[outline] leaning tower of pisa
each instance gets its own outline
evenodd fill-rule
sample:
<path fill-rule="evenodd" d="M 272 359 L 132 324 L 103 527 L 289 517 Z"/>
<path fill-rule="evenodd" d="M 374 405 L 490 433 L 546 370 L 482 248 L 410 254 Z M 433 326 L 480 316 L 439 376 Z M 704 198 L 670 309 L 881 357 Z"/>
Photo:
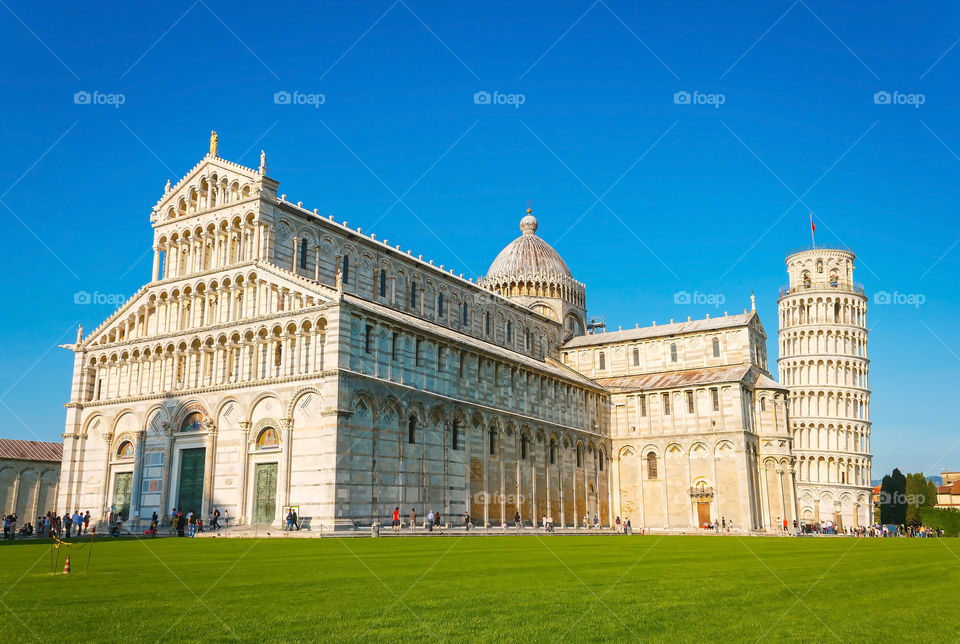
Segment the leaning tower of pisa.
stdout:
<path fill-rule="evenodd" d="M 789 390 L 790 404 L 789 408 L 796 465 L 797 494 L 800 518 L 807 523 L 833 522 L 837 527 L 848 528 L 872 524 L 872 503 L 869 398 L 866 309 L 867 301 L 863 287 L 852 280 L 855 256 L 850 250 L 819 247 L 793 252 L 785 259 L 790 281 L 779 293 L 779 372 L 781 384 Z"/>

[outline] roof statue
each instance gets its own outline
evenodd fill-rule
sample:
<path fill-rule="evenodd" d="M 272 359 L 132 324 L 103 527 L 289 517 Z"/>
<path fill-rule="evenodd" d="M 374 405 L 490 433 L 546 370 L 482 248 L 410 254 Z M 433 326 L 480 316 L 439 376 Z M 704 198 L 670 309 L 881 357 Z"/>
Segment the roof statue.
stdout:
<path fill-rule="evenodd" d="M 215 131 L 211 131 L 210 144 L 209 156 L 213 157 L 217 157 L 218 153 L 218 136 Z"/>
<path fill-rule="evenodd" d="M 261 149 L 260 156 L 259 174 L 263 175 L 267 175 L 267 167 L 265 151 Z"/>

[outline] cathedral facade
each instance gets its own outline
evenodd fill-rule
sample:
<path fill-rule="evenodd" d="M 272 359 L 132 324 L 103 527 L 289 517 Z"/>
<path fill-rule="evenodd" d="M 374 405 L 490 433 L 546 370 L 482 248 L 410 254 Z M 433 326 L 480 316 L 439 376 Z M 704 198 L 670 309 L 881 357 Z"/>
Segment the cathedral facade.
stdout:
<path fill-rule="evenodd" d="M 545 516 L 565 526 L 630 518 L 635 528 L 685 530 L 724 519 L 744 530 L 767 531 L 798 518 L 796 466 L 786 390 L 772 380 L 766 366 L 765 333 L 756 312 L 607 333 L 587 334 L 585 287 L 537 232 L 538 221 L 529 213 L 520 221 L 521 235 L 498 255 L 484 278 L 468 279 L 387 241 L 287 200 L 268 173 L 264 155 L 257 170 L 220 159 L 213 139 L 210 152 L 176 186 L 168 184 L 151 213 L 155 252 L 151 279 L 93 332 L 66 346 L 75 353 L 57 508 L 83 507 L 105 516 L 111 509 L 135 521 L 174 510 L 229 513 L 233 523 L 278 525 L 289 507 L 328 530 L 388 521 L 395 507 L 423 516 L 432 509 L 456 525 L 468 514 L 473 525 L 502 525 L 519 513 L 525 524 L 539 524 Z"/>

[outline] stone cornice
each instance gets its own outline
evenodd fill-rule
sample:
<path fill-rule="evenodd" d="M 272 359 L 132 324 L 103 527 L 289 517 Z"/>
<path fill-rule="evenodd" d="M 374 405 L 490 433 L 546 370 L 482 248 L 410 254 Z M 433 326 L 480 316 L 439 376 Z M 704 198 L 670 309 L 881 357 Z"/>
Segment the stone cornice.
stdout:
<path fill-rule="evenodd" d="M 73 402 L 69 404 L 81 410 L 88 408 L 96 408 L 119 404 L 127 405 L 140 402 L 183 398 L 212 393 L 254 387 L 277 385 L 300 381 L 310 381 L 321 380 L 337 374 L 338 369 L 329 369 L 320 372 L 246 381 L 235 383 L 226 383 L 219 385 L 192 388 L 174 391 L 166 391 L 148 395 L 132 396 L 79 403 Z"/>

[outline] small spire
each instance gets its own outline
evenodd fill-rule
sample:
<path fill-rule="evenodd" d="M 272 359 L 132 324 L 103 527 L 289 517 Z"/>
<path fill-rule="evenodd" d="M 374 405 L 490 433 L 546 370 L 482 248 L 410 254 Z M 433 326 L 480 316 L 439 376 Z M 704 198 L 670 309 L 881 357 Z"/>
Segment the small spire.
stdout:
<path fill-rule="evenodd" d="M 214 157 L 218 157 L 218 136 L 216 131 L 211 131 L 210 141 L 209 156 Z"/>
<path fill-rule="evenodd" d="M 268 171 L 267 166 L 265 151 L 261 149 L 260 155 L 260 159 L 259 174 L 265 176 L 266 176 Z"/>
<path fill-rule="evenodd" d="M 755 296 L 753 292 L 751 292 L 750 301 L 751 299 L 751 311 L 756 311 L 756 307 Z"/>
<path fill-rule="evenodd" d="M 171 188 L 171 181 L 168 179 L 166 182 L 164 190 L 164 194 L 166 194 L 170 192 Z"/>
<path fill-rule="evenodd" d="M 83 330 L 82 324 L 81 323 L 78 327 L 77 331 L 76 344 L 80 345 L 82 340 Z"/>

